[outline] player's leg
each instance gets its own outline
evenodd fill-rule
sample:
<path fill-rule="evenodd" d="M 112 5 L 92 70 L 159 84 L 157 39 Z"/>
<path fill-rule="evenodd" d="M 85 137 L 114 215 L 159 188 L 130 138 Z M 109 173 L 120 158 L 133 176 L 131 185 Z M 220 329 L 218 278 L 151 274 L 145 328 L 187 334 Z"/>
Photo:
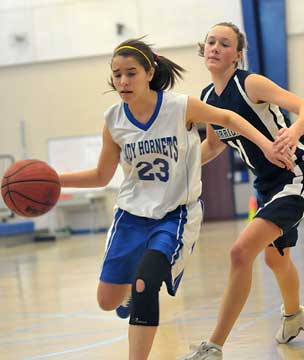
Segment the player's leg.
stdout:
<path fill-rule="evenodd" d="M 247 225 L 231 248 L 230 255 L 230 268 L 228 281 L 221 304 L 215 328 L 208 342 L 203 342 L 195 351 L 187 355 L 182 359 L 193 360 L 221 360 L 223 355 L 221 349 L 225 342 L 243 307 L 248 297 L 251 288 L 253 263 L 256 257 L 262 250 L 276 239 L 281 233 L 281 229 L 273 223 L 260 218 L 255 218 Z"/>
<path fill-rule="evenodd" d="M 210 339 L 211 342 L 222 346 L 229 334 L 241 311 L 248 297 L 251 288 L 252 276 L 252 269 L 253 263 L 256 257 L 262 250 L 276 239 L 281 233 L 281 229 L 274 224 L 266 220 L 259 218 L 255 218 L 242 232 L 233 246 L 230 254 L 231 262 L 228 282 L 221 305 L 215 329 Z"/>
<path fill-rule="evenodd" d="M 152 326 L 147 327 L 143 326 L 135 326 L 129 325 L 129 360 L 144 360 L 148 359 L 149 354 L 151 350 L 155 335 L 157 331 L 157 326 L 152 327 Z"/>
<path fill-rule="evenodd" d="M 258 253 L 269 245 L 275 242 L 276 247 L 280 250 L 281 244 L 277 244 L 276 240 L 282 236 L 284 230 L 284 237 L 300 221 L 303 215 L 304 201 L 302 197 L 294 194 L 298 190 L 299 186 L 290 185 L 285 187 L 281 191 L 286 193 L 291 192 L 291 196 L 280 196 L 280 192 L 274 192 L 276 195 L 269 199 L 265 206 L 259 210 L 252 222 L 248 224 L 244 231 L 240 235 L 238 239 L 233 246 L 231 252 L 231 262 L 229 278 L 228 282 L 222 303 L 216 327 L 210 339 L 213 342 L 219 345 L 223 345 L 247 299 L 251 287 L 252 271 L 252 264 Z"/>
<path fill-rule="evenodd" d="M 129 335 L 129 360 L 144 360 L 148 358 L 159 323 L 159 293 L 162 283 L 170 274 L 171 265 L 166 256 L 159 251 L 147 249 L 138 267 L 132 289 L 132 306 L 130 318 Z"/>
<path fill-rule="evenodd" d="M 277 240 L 284 233 L 282 237 L 288 234 L 289 231 L 300 222 L 303 216 L 304 202 L 302 196 L 296 194 L 303 188 L 297 184 L 302 181 L 300 177 L 295 184 L 280 185 L 278 189 L 274 189 L 272 195 L 266 196 L 256 216 L 252 222 L 248 224 L 233 246 L 231 252 L 231 261 L 229 278 L 220 309 L 217 322 L 216 327 L 210 338 L 209 343 L 222 346 L 230 332 L 246 301 L 251 287 L 252 271 L 252 264 L 258 253 L 274 242 L 280 252 L 285 246 L 277 245 Z M 222 353 L 213 347 L 214 355 L 209 351 L 210 347 L 202 344 L 192 356 L 184 357 L 184 359 L 222 359 Z M 291 318 L 296 318 L 295 322 L 302 321 L 302 310 Z M 288 246 L 295 246 L 290 243 Z"/>
<path fill-rule="evenodd" d="M 198 202 L 188 206 L 180 206 L 174 211 L 168 214 L 154 225 L 150 232 L 147 246 L 148 248 L 138 268 L 134 283 L 132 287 L 132 308 L 130 320 L 129 334 L 130 350 L 130 360 L 145 360 L 150 352 L 159 321 L 159 292 L 162 282 L 166 282 L 168 293 L 171 295 L 175 295 L 182 276 L 186 262 L 192 251 L 195 242 L 199 236 L 202 217 L 202 205 Z"/>
<path fill-rule="evenodd" d="M 285 311 L 288 314 L 294 314 L 299 311 L 300 307 L 299 282 L 299 276 L 296 268 L 290 256 L 290 249 L 288 248 L 284 249 L 284 257 L 279 253 L 275 247 L 267 247 L 265 250 L 265 261 L 268 266 L 273 272 L 279 285 L 283 300 Z"/>
<path fill-rule="evenodd" d="M 301 179 L 299 176 L 296 182 L 285 187 L 283 191 L 284 195 L 289 192 L 291 196 L 282 196 L 278 195 L 276 200 L 271 202 L 270 205 L 264 208 L 264 213 L 269 219 L 273 218 L 274 221 L 279 221 L 284 231 L 284 235 L 275 240 L 274 245 L 282 255 L 284 249 L 284 256 L 282 256 L 272 248 L 266 249 L 265 255 L 268 266 L 273 270 L 280 288 L 283 300 L 283 305 L 281 311 L 281 325 L 276 335 L 276 340 L 280 343 L 286 343 L 298 335 L 301 329 L 304 329 L 304 313 L 303 309 L 300 305 L 299 284 L 299 278 L 297 270 L 290 257 L 290 252 L 289 248 L 295 246 L 298 238 L 297 226 L 303 218 L 304 200 L 301 196 L 294 195 L 303 187 L 298 185 Z"/>
<path fill-rule="evenodd" d="M 230 252 L 230 268 L 228 281 L 221 304 L 215 328 L 208 342 L 204 342 L 193 352 L 182 358 L 186 360 L 221 360 L 223 356 L 221 349 L 225 342 L 243 307 L 248 297 L 251 288 L 253 263 L 256 257 L 262 250 L 276 239 L 281 233 L 281 229 L 277 226 L 270 222 L 260 218 L 255 218 L 247 225 L 233 245 Z"/>
<path fill-rule="evenodd" d="M 231 264 L 228 285 L 225 292 L 216 327 L 210 339 L 215 344 L 223 345 L 247 298 L 251 287 L 252 267 L 252 263 L 259 252 L 273 243 L 280 251 L 287 246 L 295 245 L 293 227 L 300 222 L 303 216 L 304 201 L 302 197 L 294 194 L 298 190 L 299 186 L 288 185 L 283 187 L 281 191 L 286 193 L 290 192 L 291 196 L 280 196 L 280 192 L 273 192 L 276 194 L 271 198 L 267 199 L 266 206 L 260 209 L 253 221 L 249 223 L 234 245 L 231 251 Z M 285 244 L 278 242 L 279 238 L 284 238 Z M 297 292 L 297 279 L 294 283 L 295 288 L 294 291 Z M 290 263 L 289 264 L 291 271 L 294 271 Z M 296 279 L 297 274 L 294 272 L 293 275 Z M 289 306 L 295 306 L 290 303 Z M 291 235 L 291 239 L 287 238 Z"/>
<path fill-rule="evenodd" d="M 304 308 L 300 305 L 299 282 L 299 278 L 297 270 L 290 256 L 290 249 L 288 248 L 284 249 L 284 256 L 281 256 L 276 249 L 272 247 L 268 247 L 265 251 L 265 260 L 267 264 L 273 271 L 279 286 L 283 300 L 283 304 L 281 310 L 281 324 L 276 336 L 277 343 L 287 343 L 298 335 L 301 330 L 304 330 Z"/>

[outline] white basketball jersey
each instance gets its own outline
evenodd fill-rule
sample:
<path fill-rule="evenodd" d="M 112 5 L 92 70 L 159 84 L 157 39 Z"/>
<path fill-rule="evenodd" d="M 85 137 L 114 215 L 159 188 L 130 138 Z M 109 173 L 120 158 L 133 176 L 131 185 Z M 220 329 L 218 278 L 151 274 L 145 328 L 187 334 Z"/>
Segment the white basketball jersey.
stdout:
<path fill-rule="evenodd" d="M 106 122 L 113 139 L 121 148 L 120 161 L 124 174 L 124 179 L 120 188 L 116 204 L 122 209 L 139 216 L 157 219 L 164 217 L 166 213 L 175 210 L 179 205 L 190 204 L 197 201 L 201 193 L 201 165 L 200 138 L 195 123 L 190 130 L 186 130 L 185 119 L 188 96 L 175 93 L 159 91 L 157 103 L 153 114 L 147 123 L 143 124 L 136 120 L 130 111 L 126 103 L 121 102 L 110 107 L 105 113 Z"/>

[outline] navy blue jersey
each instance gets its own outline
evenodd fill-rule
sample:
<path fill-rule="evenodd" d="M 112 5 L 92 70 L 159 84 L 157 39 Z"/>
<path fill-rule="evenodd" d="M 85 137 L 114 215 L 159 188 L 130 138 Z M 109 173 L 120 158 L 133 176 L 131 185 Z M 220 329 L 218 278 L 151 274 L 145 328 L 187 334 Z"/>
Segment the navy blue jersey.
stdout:
<path fill-rule="evenodd" d="M 257 129 L 269 139 L 274 140 L 279 129 L 284 127 L 288 127 L 289 122 L 284 116 L 277 105 L 266 103 L 254 104 L 248 97 L 246 93 L 244 83 L 247 76 L 251 74 L 250 72 L 238 69 L 230 79 L 220 96 L 216 94 L 213 83 L 202 90 L 201 96 L 201 100 L 216 107 L 231 110 L 237 113 L 246 119 Z M 256 145 L 246 138 L 230 130 L 217 125 L 212 125 L 217 135 L 221 140 L 235 149 L 239 152 L 241 157 L 256 176 L 255 185 L 258 191 L 268 192 L 279 184 L 291 182 L 295 175 L 293 172 L 277 167 L 266 159 L 262 151 Z M 294 158 L 296 164 L 303 161 L 304 147 L 300 142 Z"/>

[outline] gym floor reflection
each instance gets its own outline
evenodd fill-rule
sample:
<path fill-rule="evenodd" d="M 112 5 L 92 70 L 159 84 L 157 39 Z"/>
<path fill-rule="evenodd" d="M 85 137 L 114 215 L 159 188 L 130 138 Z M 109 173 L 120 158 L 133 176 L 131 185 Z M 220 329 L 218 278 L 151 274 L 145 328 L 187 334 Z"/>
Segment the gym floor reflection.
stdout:
<path fill-rule="evenodd" d="M 12 246 L 0 246 L 0 352 L 2 360 L 29 360 L 49 358 L 54 359 L 122 360 L 127 359 L 127 333 L 128 321 L 116 318 L 115 312 L 103 312 L 98 308 L 96 298 L 96 289 L 104 248 L 105 234 L 91 234 L 58 239 L 54 242 L 34 243 Z M 200 240 L 196 246 L 191 262 L 187 268 L 178 293 L 175 298 L 168 296 L 164 286 L 161 291 L 161 325 L 157 334 L 150 358 L 152 360 L 174 360 L 189 352 L 189 343 L 198 343 L 203 339 L 207 339 L 215 323 L 220 301 L 227 278 L 229 259 L 229 248 L 237 235 L 245 225 L 245 221 L 229 221 L 203 224 Z M 304 359 L 304 331 L 288 345 L 276 345 L 274 337 L 280 323 L 280 295 L 273 276 L 260 255 L 254 264 L 253 287 L 248 301 L 224 348 L 224 360 L 260 359 L 267 360 L 283 359 L 288 360 Z M 300 226 L 300 241 L 292 253 L 298 268 L 303 289 L 304 250 Z"/>

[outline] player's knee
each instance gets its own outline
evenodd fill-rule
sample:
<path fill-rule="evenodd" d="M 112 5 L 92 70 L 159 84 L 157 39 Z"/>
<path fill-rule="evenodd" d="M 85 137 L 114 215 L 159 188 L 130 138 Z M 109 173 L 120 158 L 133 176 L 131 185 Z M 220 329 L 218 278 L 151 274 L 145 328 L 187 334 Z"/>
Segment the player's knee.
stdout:
<path fill-rule="evenodd" d="M 249 258 L 247 252 L 243 247 L 238 244 L 234 244 L 230 251 L 230 253 L 231 265 L 235 268 L 242 268 L 248 266 L 249 262 Z"/>
<path fill-rule="evenodd" d="M 137 279 L 136 282 L 136 290 L 138 293 L 142 293 L 145 289 L 145 284 L 144 280 L 140 279 Z"/>
<path fill-rule="evenodd" d="M 105 299 L 98 299 L 98 304 L 101 309 L 105 311 L 111 311 L 115 309 L 115 306 L 109 302 L 104 300 Z"/>
<path fill-rule="evenodd" d="M 115 304 L 114 304 L 112 299 L 109 298 L 98 293 L 97 296 L 97 301 L 100 308 L 105 311 L 110 311 L 114 310 L 117 306 L 116 302 Z"/>
<path fill-rule="evenodd" d="M 152 278 L 137 278 L 132 286 L 132 309 L 130 319 L 130 324 L 135 325 L 154 326 L 158 326 L 159 322 L 159 291 L 161 287 L 161 282 L 156 280 Z"/>

